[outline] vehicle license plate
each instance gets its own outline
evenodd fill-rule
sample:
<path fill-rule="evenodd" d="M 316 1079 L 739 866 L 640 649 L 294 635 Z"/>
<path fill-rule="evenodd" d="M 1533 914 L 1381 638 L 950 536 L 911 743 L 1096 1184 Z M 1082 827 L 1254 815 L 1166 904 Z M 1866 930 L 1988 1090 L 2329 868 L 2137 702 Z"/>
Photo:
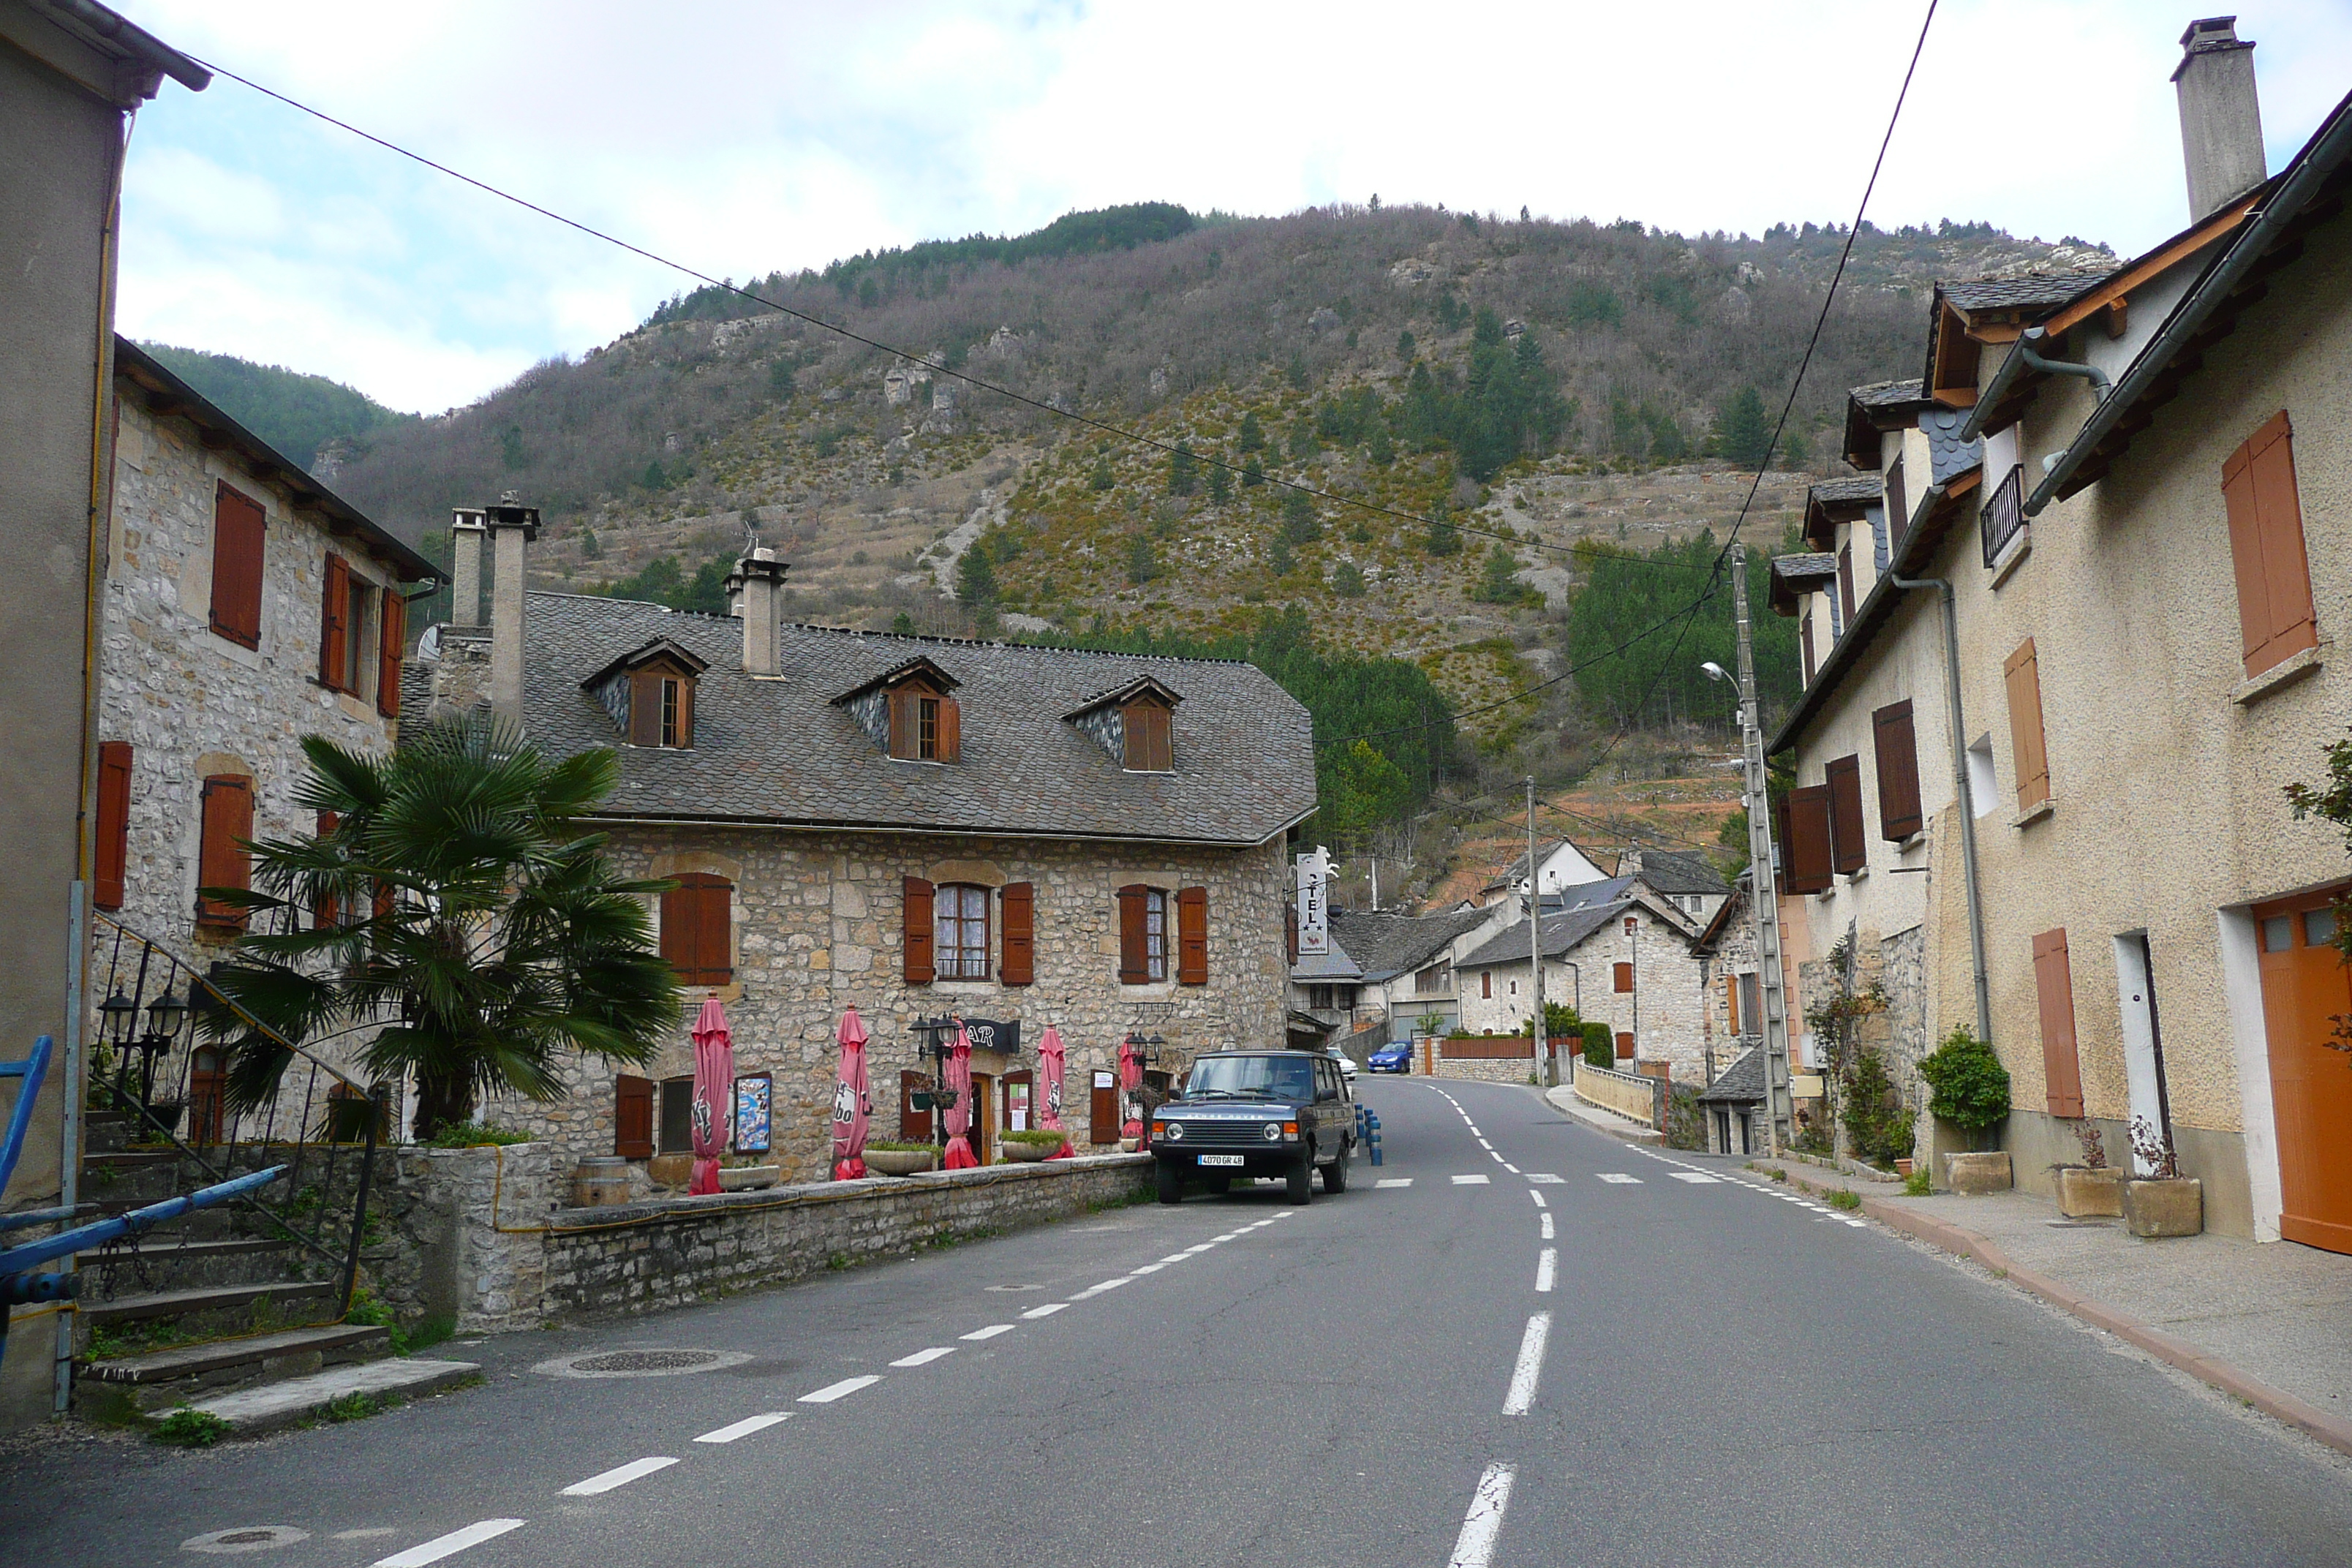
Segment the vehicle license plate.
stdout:
<path fill-rule="evenodd" d="M 1220 1154 L 1205 1153 L 1198 1156 L 1198 1164 L 1206 1167 L 1241 1167 L 1244 1163 L 1244 1157 L 1237 1153 Z"/>

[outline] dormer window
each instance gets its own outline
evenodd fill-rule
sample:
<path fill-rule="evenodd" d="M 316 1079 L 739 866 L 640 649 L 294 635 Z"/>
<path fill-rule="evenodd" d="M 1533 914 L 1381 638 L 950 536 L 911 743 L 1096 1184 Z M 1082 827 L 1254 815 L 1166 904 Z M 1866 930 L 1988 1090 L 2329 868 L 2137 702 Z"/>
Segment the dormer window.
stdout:
<path fill-rule="evenodd" d="M 832 700 L 896 761 L 945 764 L 958 763 L 961 752 L 961 717 L 959 702 L 952 693 L 961 683 L 929 658 L 919 656 Z"/>
<path fill-rule="evenodd" d="M 1173 710 L 1182 697 L 1153 677 L 1142 676 L 1093 697 L 1064 716 L 1118 761 L 1123 771 L 1133 773 L 1166 773 L 1173 770 Z"/>
<path fill-rule="evenodd" d="M 1170 772 L 1172 767 L 1172 710 L 1155 695 L 1138 698 L 1122 708 L 1125 771 L 1132 772 Z"/>
<path fill-rule="evenodd" d="M 583 682 L 583 687 L 604 706 L 631 747 L 684 751 L 694 746 L 696 696 L 698 677 L 708 667 L 707 661 L 668 638 L 660 638 L 625 655 Z"/>

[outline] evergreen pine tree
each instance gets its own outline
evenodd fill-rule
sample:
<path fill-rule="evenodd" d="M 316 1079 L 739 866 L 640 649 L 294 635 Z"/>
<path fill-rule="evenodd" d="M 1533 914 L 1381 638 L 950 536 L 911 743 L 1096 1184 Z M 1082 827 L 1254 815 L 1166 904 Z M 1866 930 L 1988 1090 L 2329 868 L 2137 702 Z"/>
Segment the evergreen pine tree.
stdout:
<path fill-rule="evenodd" d="M 1430 555 L 1436 557 L 1449 557 L 1458 554 L 1462 549 L 1462 539 L 1458 529 L 1451 519 L 1445 503 L 1442 500 L 1432 514 L 1424 546 Z"/>
<path fill-rule="evenodd" d="M 1277 533 L 1272 543 L 1268 556 L 1269 568 L 1276 577 L 1287 576 L 1297 564 L 1287 538 Z"/>
<path fill-rule="evenodd" d="M 1471 596 L 1479 602 L 1496 604 L 1517 604 L 1525 596 L 1525 590 L 1516 578 L 1521 563 L 1504 544 L 1497 542 L 1492 548 L 1485 563 L 1480 581 Z"/>
<path fill-rule="evenodd" d="M 1181 497 L 1188 497 L 1193 494 L 1197 486 L 1198 463 L 1188 438 L 1179 441 L 1170 459 L 1168 489 L 1170 494 Z"/>
<path fill-rule="evenodd" d="M 1207 482 L 1210 500 L 1214 504 L 1223 505 L 1230 500 L 1232 484 L 1230 469 L 1223 461 L 1209 467 Z"/>
<path fill-rule="evenodd" d="M 1259 458 L 1253 455 L 1244 463 L 1241 482 L 1244 488 L 1263 486 L 1266 482 L 1263 464 Z"/>
<path fill-rule="evenodd" d="M 1311 498 L 1303 491 L 1293 489 L 1286 494 L 1282 506 L 1282 533 L 1284 538 L 1294 544 L 1311 542 L 1320 539 L 1322 532 L 1321 523 Z"/>
<path fill-rule="evenodd" d="M 1416 341 L 1410 330 L 1404 330 L 1400 332 L 1396 347 L 1397 353 L 1400 358 L 1409 362 L 1413 359 L 1416 350 Z"/>
<path fill-rule="evenodd" d="M 1129 552 L 1127 573 L 1129 583 L 1139 586 L 1156 578 L 1160 574 L 1155 554 L 1148 536 L 1139 535 L 1132 541 Z"/>
<path fill-rule="evenodd" d="M 1743 467 L 1753 468 L 1764 465 L 1770 448 L 1772 432 L 1759 395 L 1752 384 L 1742 388 L 1718 414 L 1716 428 L 1716 442 L 1722 456 Z"/>
<path fill-rule="evenodd" d="M 1384 419 L 1373 426 L 1368 444 L 1368 456 L 1375 466 L 1387 467 L 1394 461 L 1396 455 L 1395 444 Z"/>
<path fill-rule="evenodd" d="M 1263 427 L 1255 410 L 1244 411 L 1240 426 L 1237 444 L 1239 451 L 1246 456 L 1263 450 L 1266 443 Z"/>
<path fill-rule="evenodd" d="M 1353 562 L 1342 562 L 1334 569 L 1331 579 L 1332 591 L 1340 597 L 1358 598 L 1364 596 L 1366 590 L 1366 581 L 1362 572 Z"/>
<path fill-rule="evenodd" d="M 975 541 L 960 558 L 957 570 L 958 598 L 969 606 L 992 603 L 998 595 L 998 586 L 988 548 L 983 541 Z"/>
<path fill-rule="evenodd" d="M 1090 478 L 1090 488 L 1097 492 L 1111 490 L 1117 482 L 1108 454 L 1099 458 Z"/>

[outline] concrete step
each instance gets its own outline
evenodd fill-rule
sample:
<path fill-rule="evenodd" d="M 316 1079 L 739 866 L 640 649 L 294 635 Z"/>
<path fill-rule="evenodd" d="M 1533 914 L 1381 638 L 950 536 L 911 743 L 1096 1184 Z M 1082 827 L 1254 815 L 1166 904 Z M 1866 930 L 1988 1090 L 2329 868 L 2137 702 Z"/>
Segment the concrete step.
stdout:
<path fill-rule="evenodd" d="M 258 1310 L 293 1310 L 310 1304 L 332 1303 L 340 1288 L 336 1282 L 299 1280 L 210 1286 L 121 1296 L 110 1300 L 85 1296 L 79 1303 L 78 1316 L 87 1323 L 121 1323 L 170 1319 L 183 1321 L 193 1330 L 234 1328 L 239 1320 L 249 1324 Z"/>
<path fill-rule="evenodd" d="M 397 1358 L 330 1369 L 310 1375 L 261 1385 L 194 1402 L 191 1407 L 221 1417 L 240 1436 L 256 1435 L 323 1415 L 337 1402 L 360 1394 L 380 1399 L 387 1395 L 414 1397 L 472 1379 L 480 1372 L 477 1363 L 415 1358 Z"/>
<path fill-rule="evenodd" d="M 83 1415 L 100 1420 L 118 1420 L 161 1412 L 182 1401 L 308 1375 L 332 1366 L 373 1360 L 387 1352 L 390 1330 L 380 1326 L 341 1324 L 211 1341 L 145 1353 L 85 1363 L 78 1368 L 75 1399 Z"/>
<path fill-rule="evenodd" d="M 124 1171 L 153 1167 L 173 1167 L 177 1165 L 181 1157 L 176 1150 L 124 1149 L 113 1152 L 86 1152 L 82 1162 L 84 1172 L 100 1170 Z"/>
<path fill-rule="evenodd" d="M 85 1289 L 94 1294 L 128 1289 L 147 1292 L 234 1285 L 260 1277 L 280 1277 L 287 1271 L 283 1256 L 298 1250 L 293 1242 L 250 1237 L 189 1237 L 173 1231 L 148 1234 L 137 1248 L 81 1255 L 79 1268 L 100 1274 L 96 1289 L 87 1284 Z"/>

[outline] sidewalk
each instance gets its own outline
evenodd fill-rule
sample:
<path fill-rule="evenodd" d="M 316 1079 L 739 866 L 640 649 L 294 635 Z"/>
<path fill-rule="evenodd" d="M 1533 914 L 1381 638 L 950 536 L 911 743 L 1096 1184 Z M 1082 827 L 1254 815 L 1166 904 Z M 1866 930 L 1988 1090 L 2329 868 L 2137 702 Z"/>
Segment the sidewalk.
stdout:
<path fill-rule="evenodd" d="M 1655 1145 L 1662 1141 L 1660 1134 L 1646 1124 L 1583 1100 L 1567 1085 L 1542 1090 L 1545 1100 L 1555 1108 L 1572 1118 L 1627 1142 Z"/>

